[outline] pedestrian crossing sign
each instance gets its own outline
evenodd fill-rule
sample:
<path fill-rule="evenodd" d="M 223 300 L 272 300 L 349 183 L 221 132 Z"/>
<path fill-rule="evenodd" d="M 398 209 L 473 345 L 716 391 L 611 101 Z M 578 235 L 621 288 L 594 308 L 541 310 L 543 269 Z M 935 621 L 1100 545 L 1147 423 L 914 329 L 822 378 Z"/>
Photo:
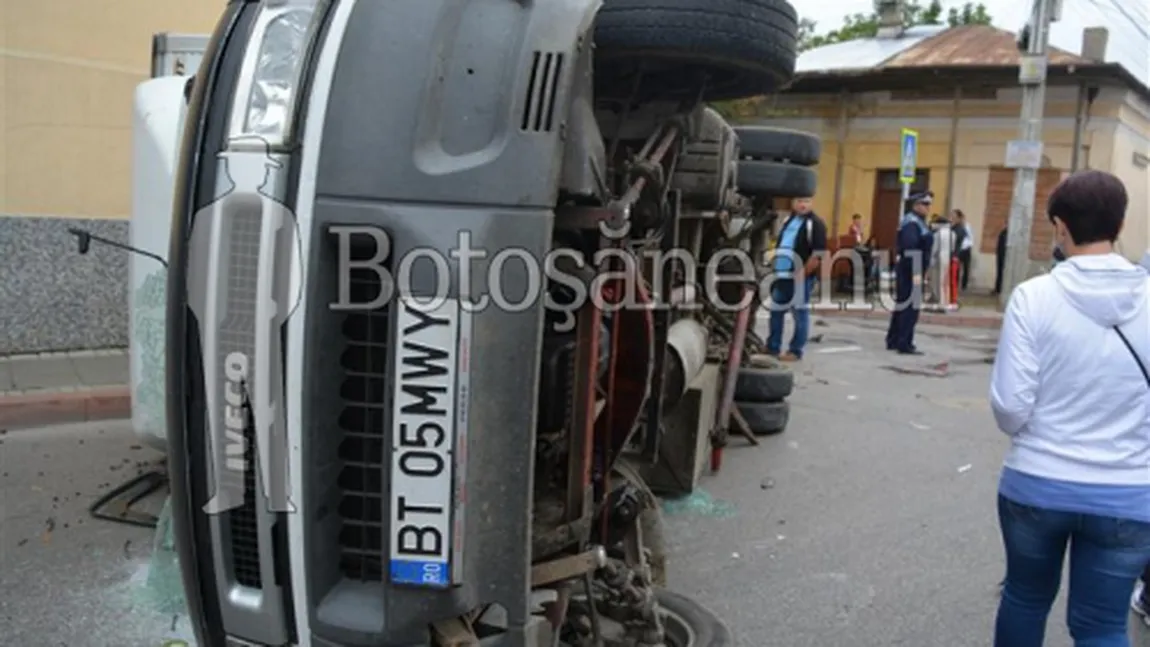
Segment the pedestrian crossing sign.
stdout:
<path fill-rule="evenodd" d="M 905 184 L 914 184 L 916 177 L 918 139 L 919 135 L 917 131 L 903 128 L 901 132 L 901 141 L 900 148 L 901 152 L 900 171 L 900 181 Z"/>

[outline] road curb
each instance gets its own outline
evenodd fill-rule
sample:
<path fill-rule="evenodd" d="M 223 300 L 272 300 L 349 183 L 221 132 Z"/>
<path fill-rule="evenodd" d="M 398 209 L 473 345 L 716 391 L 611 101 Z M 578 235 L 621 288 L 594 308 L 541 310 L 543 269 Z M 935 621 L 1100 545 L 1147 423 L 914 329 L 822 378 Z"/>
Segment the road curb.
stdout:
<path fill-rule="evenodd" d="M 969 328 L 995 329 L 1001 327 L 1001 317 L 989 314 L 971 315 L 963 315 L 961 311 L 952 313 L 920 312 L 918 323 L 932 325 Z M 813 312 L 815 316 L 869 320 L 889 320 L 890 313 L 883 310 L 820 310 L 816 308 Z"/>
<path fill-rule="evenodd" d="M 103 420 L 131 418 L 131 394 L 128 385 L 84 388 L 66 391 L 36 391 L 0 394 L 0 429 L 17 429 Z"/>

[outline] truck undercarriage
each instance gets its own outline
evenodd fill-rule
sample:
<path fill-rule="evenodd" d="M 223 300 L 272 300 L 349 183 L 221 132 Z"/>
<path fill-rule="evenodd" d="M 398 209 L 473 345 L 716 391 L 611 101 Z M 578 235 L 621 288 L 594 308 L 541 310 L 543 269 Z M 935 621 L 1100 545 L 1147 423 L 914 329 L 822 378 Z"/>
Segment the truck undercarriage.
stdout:
<path fill-rule="evenodd" d="M 763 128 L 737 132 L 707 103 L 774 92 L 793 74 L 797 16 L 785 0 L 491 0 L 402 2 L 267 0 L 229 5 L 204 58 L 189 105 L 173 228 L 168 289 L 168 393 L 168 432 L 175 524 L 190 607 L 202 645 L 715 647 L 733 644 L 726 626 L 698 603 L 665 589 L 668 566 L 656 490 L 690 489 L 710 448 L 724 443 L 738 367 L 760 345 L 747 330 L 761 275 L 738 258 L 759 258 L 774 215 L 772 198 L 813 194 L 817 138 Z M 265 150 L 246 147 L 253 133 L 234 127 L 248 85 L 264 93 L 262 114 L 270 113 L 272 94 L 249 77 L 277 19 L 302 10 L 292 123 Z M 213 513 L 203 507 L 218 499 L 227 456 L 242 465 L 241 498 Z M 239 169 L 275 162 L 246 202 Z M 472 249 L 485 251 L 464 269 L 458 251 L 464 233 Z M 496 291 L 516 307 L 473 305 Z M 291 216 L 273 217 L 258 195 L 283 205 Z M 276 442 L 288 448 L 277 467 Z"/>

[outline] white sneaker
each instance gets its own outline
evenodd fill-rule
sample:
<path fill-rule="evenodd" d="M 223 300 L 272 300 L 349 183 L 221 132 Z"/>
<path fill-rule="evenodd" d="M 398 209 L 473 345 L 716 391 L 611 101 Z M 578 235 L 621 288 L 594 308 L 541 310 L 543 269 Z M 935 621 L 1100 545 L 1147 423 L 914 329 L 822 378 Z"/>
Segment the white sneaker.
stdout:
<path fill-rule="evenodd" d="M 1135 614 L 1141 618 L 1143 623 L 1150 628 L 1150 608 L 1142 601 L 1142 595 L 1145 585 L 1140 579 L 1136 584 L 1131 601 L 1131 608 Z"/>

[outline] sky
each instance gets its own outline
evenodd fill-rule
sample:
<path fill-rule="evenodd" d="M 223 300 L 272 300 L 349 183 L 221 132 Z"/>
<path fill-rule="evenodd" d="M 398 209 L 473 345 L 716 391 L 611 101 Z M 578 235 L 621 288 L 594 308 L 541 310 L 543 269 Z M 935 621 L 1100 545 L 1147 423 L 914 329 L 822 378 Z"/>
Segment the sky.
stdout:
<path fill-rule="evenodd" d="M 1150 0 L 1062 0 L 1062 19 L 1052 27 L 1051 44 L 1074 53 L 1080 52 L 1082 32 L 1085 27 L 1103 26 L 1110 31 L 1107 61 L 1120 63 L 1150 87 Z M 815 19 L 818 32 L 830 31 L 840 25 L 844 16 L 856 13 L 872 13 L 874 0 L 790 0 L 801 16 Z M 1030 12 L 1030 3 L 1025 0 L 983 0 L 997 27 L 1016 32 L 1024 25 Z M 944 10 L 952 6 L 961 6 L 962 2 L 954 0 L 943 0 Z"/>

